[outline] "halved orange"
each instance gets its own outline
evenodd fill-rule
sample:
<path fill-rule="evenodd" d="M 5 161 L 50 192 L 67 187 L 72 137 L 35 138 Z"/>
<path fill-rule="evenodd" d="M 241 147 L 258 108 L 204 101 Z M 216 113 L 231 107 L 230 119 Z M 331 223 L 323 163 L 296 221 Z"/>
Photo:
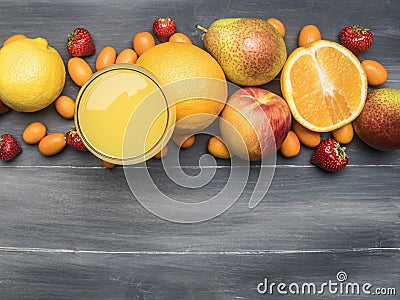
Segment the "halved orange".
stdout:
<path fill-rule="evenodd" d="M 321 132 L 328 132 L 341 127 L 351 122 L 360 114 L 365 102 L 368 90 L 368 84 L 366 75 L 358 58 L 347 49 L 337 43 L 325 40 L 319 40 L 294 50 L 289 56 L 282 70 L 281 77 L 281 87 L 282 93 L 288 104 L 295 119 L 305 127 L 311 130 Z"/>

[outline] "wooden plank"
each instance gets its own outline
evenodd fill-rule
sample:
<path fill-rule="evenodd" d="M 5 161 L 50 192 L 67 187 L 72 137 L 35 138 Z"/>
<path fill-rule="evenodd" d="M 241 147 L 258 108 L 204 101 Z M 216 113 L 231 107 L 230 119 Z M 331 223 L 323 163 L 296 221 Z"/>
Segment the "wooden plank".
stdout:
<path fill-rule="evenodd" d="M 15 135 L 20 144 L 23 149 L 23 153 L 10 162 L 1 162 L 0 167 L 30 167 L 34 166 L 63 167 L 71 166 L 88 167 L 102 167 L 101 160 L 90 153 L 83 153 L 67 147 L 60 153 L 52 157 L 45 157 L 40 154 L 36 145 L 28 145 L 23 142 L 22 137 L 23 130 L 27 124 L 36 120 L 41 120 L 41 118 L 30 117 L 28 122 L 26 119 L 22 120 L 19 116 L 14 120 L 18 120 L 18 126 L 8 125 L 13 119 L 12 112 L 9 116 L 3 116 L 4 120 L 0 117 L 0 127 L 3 120 L 5 122 L 4 128 L 13 128 L 15 129 L 5 131 Z M 349 157 L 349 164 L 353 166 L 400 166 L 400 156 L 397 151 L 386 152 L 375 150 L 371 148 L 356 137 L 353 141 L 345 147 Z M 195 167 L 199 165 L 199 160 L 201 156 L 208 153 L 207 148 L 207 143 L 210 136 L 204 134 L 196 135 L 195 145 L 188 149 L 180 149 L 179 159 L 180 166 Z M 289 159 L 285 158 L 278 152 L 276 156 L 276 165 L 281 166 L 298 166 L 311 167 L 310 160 L 314 149 L 308 148 L 302 145 L 300 155 Z M 56 121 L 58 125 L 53 127 L 48 126 L 53 122 L 45 122 L 49 129 L 49 132 L 66 132 L 74 123 L 62 120 L 60 121 L 61 117 Z M 162 167 L 161 161 L 153 158 L 147 164 L 152 167 Z M 216 159 L 216 163 L 221 166 L 229 166 L 232 162 L 229 160 Z M 171 140 L 168 147 L 175 150 L 175 146 Z M 251 165 L 258 166 L 260 162 L 252 162 Z M 326 138 L 331 134 L 323 134 L 321 137 Z"/>
<path fill-rule="evenodd" d="M 297 299 L 336 299 L 341 296 L 353 299 L 398 299 L 399 278 L 399 265 L 392 262 L 400 259 L 399 253 L 390 251 L 377 251 L 355 252 L 350 251 L 333 253 L 279 253 L 257 254 L 219 253 L 184 253 L 173 255 L 160 253 L 144 254 L 80 253 L 58 253 L 20 252 L 0 253 L 0 265 L 2 269 L 0 276 L 0 286 L 3 299 L 177 299 L 281 299 L 284 295 L 279 294 L 276 288 L 265 294 L 260 294 L 256 287 L 267 278 L 269 287 L 273 282 L 277 285 L 282 282 L 286 284 L 287 297 Z M 342 282 L 344 287 L 341 293 L 337 276 L 338 272 L 346 272 L 347 280 Z M 378 288 L 384 288 L 392 294 L 396 291 L 398 295 L 388 295 L 384 296 L 372 295 Z M 306 287 L 301 295 L 301 288 L 304 283 L 316 285 L 315 294 Z M 356 284 L 361 287 L 358 295 L 356 289 L 347 289 L 345 284 Z M 371 284 L 368 295 L 362 292 L 362 286 L 367 283 Z M 330 282 L 337 285 L 336 294 L 333 284 L 331 291 L 322 285 Z M 299 285 L 299 293 L 293 288 L 291 294 L 288 286 L 293 283 Z"/>
<path fill-rule="evenodd" d="M 203 223 L 182 225 L 163 220 L 146 211 L 134 197 L 126 182 L 122 168 L 110 170 L 91 168 L 76 169 L 72 168 L 1 168 L 2 183 L 0 187 L 1 200 L 0 205 L 1 247 L 34 247 L 54 249 L 124 250 L 165 250 L 178 251 L 205 250 L 220 251 L 226 249 L 234 251 L 244 249 L 327 249 L 383 247 L 400 247 L 399 223 L 400 195 L 397 187 L 400 177 L 400 167 L 381 167 L 377 168 L 349 167 L 340 174 L 328 174 L 314 167 L 306 168 L 281 167 L 277 169 L 269 191 L 259 206 L 252 210 L 248 209 L 248 200 L 257 179 L 258 169 L 253 167 L 248 183 L 239 201 L 230 209 L 219 217 Z M 219 168 L 214 179 L 205 188 L 189 189 L 173 185 L 158 168 L 149 168 L 156 184 L 164 193 L 180 201 L 195 202 L 203 201 L 213 196 L 224 186 L 229 174 L 229 168 Z"/>

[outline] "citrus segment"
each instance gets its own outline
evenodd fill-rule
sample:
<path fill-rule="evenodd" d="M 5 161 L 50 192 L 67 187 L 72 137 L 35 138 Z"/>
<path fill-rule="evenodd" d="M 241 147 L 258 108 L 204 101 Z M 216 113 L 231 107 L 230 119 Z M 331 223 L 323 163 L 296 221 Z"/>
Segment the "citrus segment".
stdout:
<path fill-rule="evenodd" d="M 289 57 L 282 71 L 281 80 L 282 93 L 288 104 L 295 119 L 302 125 L 311 130 L 321 132 L 327 132 L 343 126 L 354 120 L 360 113 L 364 105 L 368 89 L 367 78 L 360 62 L 350 51 L 337 43 L 324 40 L 319 40 L 304 47 L 300 47 L 293 51 Z"/>

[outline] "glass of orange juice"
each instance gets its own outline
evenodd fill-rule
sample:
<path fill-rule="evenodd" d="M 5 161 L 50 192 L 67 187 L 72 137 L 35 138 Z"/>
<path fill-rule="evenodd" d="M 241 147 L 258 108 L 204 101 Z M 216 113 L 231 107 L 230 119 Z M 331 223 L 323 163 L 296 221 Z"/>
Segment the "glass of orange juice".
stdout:
<path fill-rule="evenodd" d="M 131 64 L 115 64 L 96 72 L 81 88 L 76 99 L 75 116 L 75 124 L 83 142 L 90 152 L 101 159 L 116 164 L 133 164 L 145 161 L 159 152 L 171 137 L 175 120 L 175 112 L 165 92 L 159 85 L 155 76 L 145 69 L 139 66 Z M 129 145 L 123 144 L 129 141 Z"/>

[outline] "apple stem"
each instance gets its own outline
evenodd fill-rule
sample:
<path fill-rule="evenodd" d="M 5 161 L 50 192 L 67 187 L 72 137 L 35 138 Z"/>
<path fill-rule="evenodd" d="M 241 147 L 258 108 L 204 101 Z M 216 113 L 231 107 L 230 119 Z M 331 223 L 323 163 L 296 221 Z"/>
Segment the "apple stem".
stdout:
<path fill-rule="evenodd" d="M 208 30 L 207 29 L 198 24 L 197 23 L 196 28 L 204 32 L 205 34 Z"/>

